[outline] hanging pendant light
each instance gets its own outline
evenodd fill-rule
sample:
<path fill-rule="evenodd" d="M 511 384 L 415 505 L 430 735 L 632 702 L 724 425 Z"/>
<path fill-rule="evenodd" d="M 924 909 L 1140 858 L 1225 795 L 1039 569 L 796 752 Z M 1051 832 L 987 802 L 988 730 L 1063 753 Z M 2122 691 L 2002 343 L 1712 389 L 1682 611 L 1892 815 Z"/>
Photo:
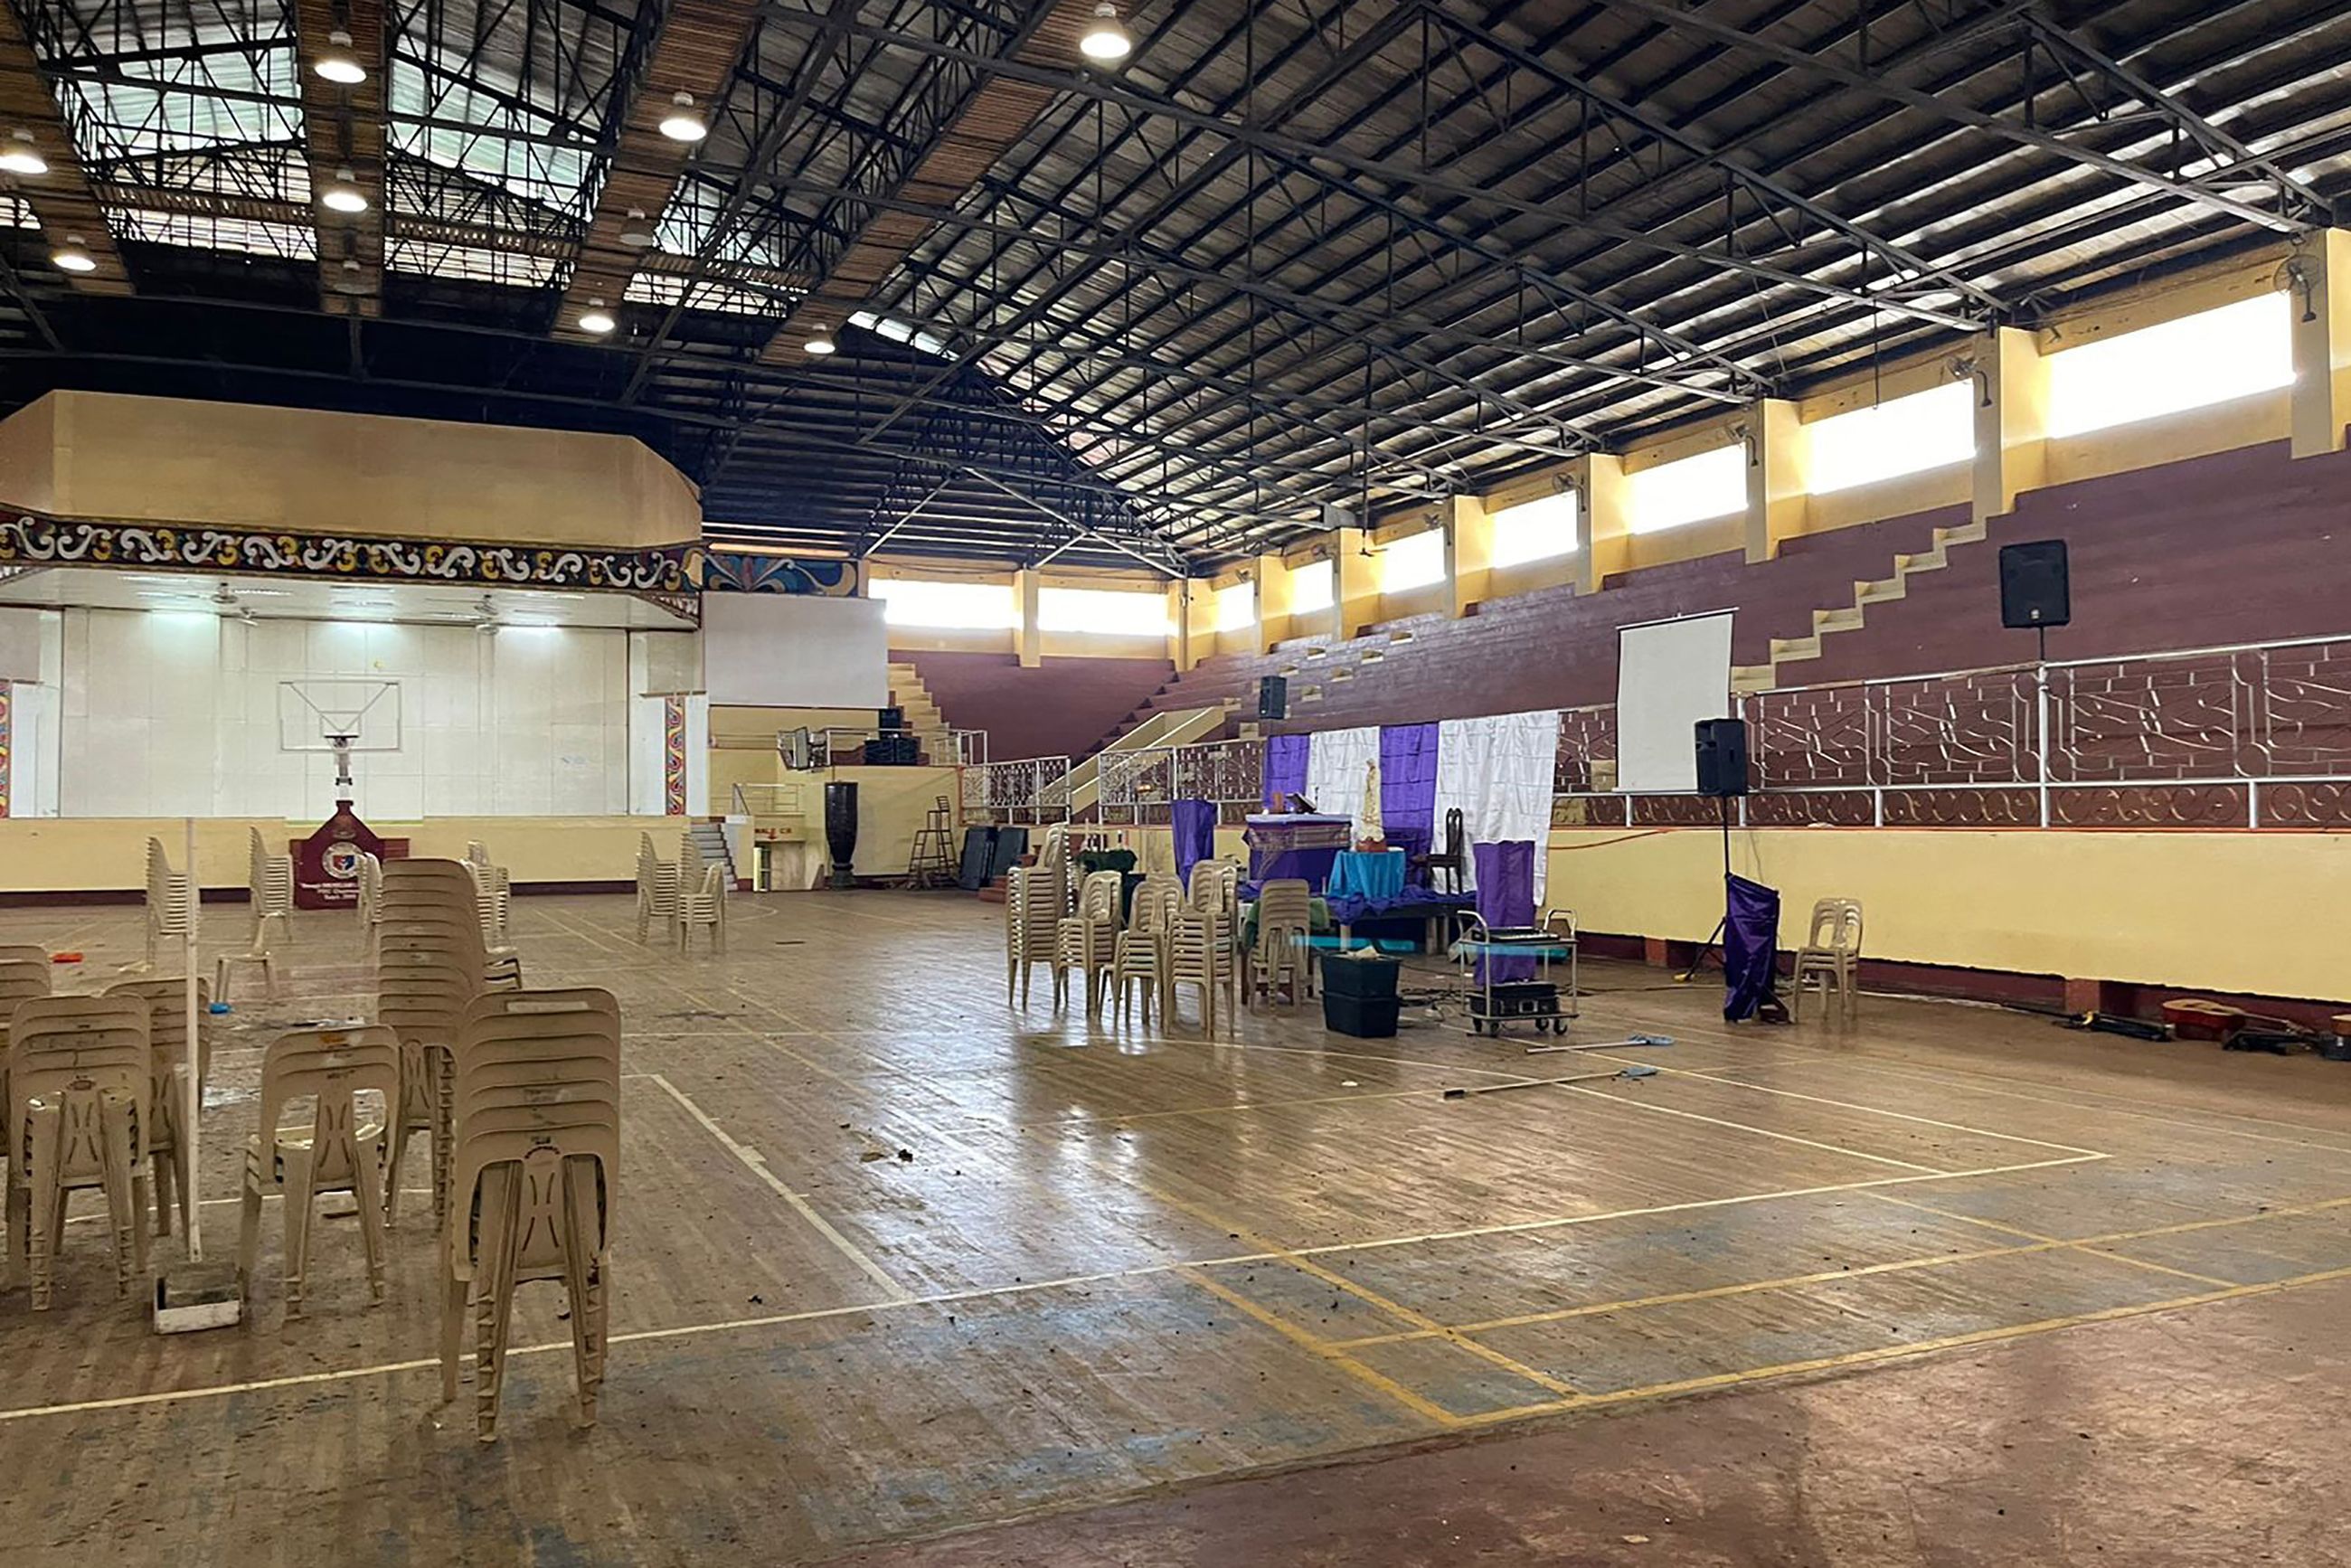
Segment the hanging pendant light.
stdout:
<path fill-rule="evenodd" d="M 330 31 L 327 47 L 319 55 L 313 64 L 314 74 L 337 85 L 350 86 L 365 82 L 368 72 L 354 50 L 352 37 L 347 30 L 338 27 Z"/>
<path fill-rule="evenodd" d="M 649 250 L 658 247 L 658 235 L 643 210 L 632 208 L 627 211 L 624 222 L 617 236 L 620 244 L 633 249 Z"/>
<path fill-rule="evenodd" d="M 96 271 L 98 264 L 78 235 L 68 235 L 63 243 L 51 253 L 51 261 L 61 270 L 77 274 L 87 274 Z"/>
<path fill-rule="evenodd" d="M 673 96 L 671 111 L 659 122 L 661 135 L 674 141 L 688 144 L 702 141 L 709 132 L 707 123 L 690 93 L 681 90 Z"/>
<path fill-rule="evenodd" d="M 811 355 L 820 356 L 831 355 L 836 351 L 837 345 L 829 329 L 820 325 L 812 328 L 803 346 L 806 352 Z"/>
<path fill-rule="evenodd" d="M 47 173 L 49 166 L 37 150 L 33 133 L 29 130 L 18 129 L 13 132 L 5 145 L 0 145 L 0 170 L 26 176 L 37 176 Z"/>
<path fill-rule="evenodd" d="M 369 209 L 370 202 L 356 183 L 354 172 L 348 165 L 338 170 L 333 182 L 321 195 L 322 204 L 334 211 L 352 214 L 363 213 Z"/>
<path fill-rule="evenodd" d="M 1115 5 L 1110 0 L 1102 0 L 1094 8 L 1093 18 L 1079 40 L 1080 50 L 1088 59 L 1102 63 L 1113 63 L 1125 58 L 1134 47 L 1132 37 L 1120 20 Z"/>
<path fill-rule="evenodd" d="M 605 308 L 604 300 L 592 298 L 589 302 L 590 308 L 578 319 L 578 326 L 583 331 L 599 336 L 608 335 L 616 329 L 616 319 Z"/>

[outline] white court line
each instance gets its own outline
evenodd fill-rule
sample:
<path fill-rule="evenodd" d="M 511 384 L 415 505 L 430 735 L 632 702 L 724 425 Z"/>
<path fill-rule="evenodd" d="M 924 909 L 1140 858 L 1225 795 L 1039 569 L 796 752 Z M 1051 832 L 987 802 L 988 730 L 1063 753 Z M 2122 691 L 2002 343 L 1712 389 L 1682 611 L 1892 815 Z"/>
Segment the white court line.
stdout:
<path fill-rule="evenodd" d="M 1714 1072 L 1674 1067 L 1661 1062 L 1641 1062 L 1597 1051 L 1589 1052 L 1593 1059 L 1626 1065 L 1654 1065 L 1659 1073 L 1697 1079 L 1812 1103 L 1882 1116 L 2001 1141 L 2015 1142 L 2078 1155 L 2101 1152 L 2035 1138 L 1997 1132 L 1730 1078 Z"/>
<path fill-rule="evenodd" d="M 914 1296 L 770 1170 L 758 1150 L 732 1137 L 697 1104 L 660 1073 L 644 1074 L 678 1103 L 689 1114 L 826 1239 L 842 1255 L 888 1292 L 893 1302 L 902 1304 L 914 1301 Z"/>
<path fill-rule="evenodd" d="M 1993 1176 L 2102 1160 L 2111 1156 L 2084 1155 L 2026 1164 L 1805 1187 L 1408 1236 L 1144 1265 L 1120 1270 L 914 1296 L 900 1291 L 892 1300 L 610 1334 L 608 1344 L 650 1343 L 878 1312 L 898 1308 L 955 1304 L 1200 1269 L 1290 1261 L 1298 1258 L 1381 1249 L 1426 1242 L 1510 1234 L 1775 1200 Z M 0 1410 L 0 1424 L 50 1416 L 123 1409 L 387 1375 L 440 1366 L 437 1359 L 426 1358 L 234 1383 Z M 568 1339 L 510 1349 L 509 1357 L 571 1351 Z"/>

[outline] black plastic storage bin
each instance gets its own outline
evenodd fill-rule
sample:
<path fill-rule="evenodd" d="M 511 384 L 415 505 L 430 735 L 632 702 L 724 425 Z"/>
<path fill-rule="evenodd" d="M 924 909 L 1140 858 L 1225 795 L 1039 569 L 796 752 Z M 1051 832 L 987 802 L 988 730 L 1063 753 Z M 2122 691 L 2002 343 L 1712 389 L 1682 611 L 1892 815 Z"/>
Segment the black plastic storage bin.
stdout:
<path fill-rule="evenodd" d="M 1390 957 L 1360 958 L 1332 955 L 1325 956 L 1319 966 L 1323 993 L 1361 999 L 1394 1001 L 1396 998 L 1400 963 Z"/>
<path fill-rule="evenodd" d="M 1329 1031 L 1357 1038 L 1388 1038 L 1397 1034 L 1400 1002 L 1393 997 L 1382 999 L 1337 994 L 1326 988 L 1322 994 L 1325 1026 Z"/>

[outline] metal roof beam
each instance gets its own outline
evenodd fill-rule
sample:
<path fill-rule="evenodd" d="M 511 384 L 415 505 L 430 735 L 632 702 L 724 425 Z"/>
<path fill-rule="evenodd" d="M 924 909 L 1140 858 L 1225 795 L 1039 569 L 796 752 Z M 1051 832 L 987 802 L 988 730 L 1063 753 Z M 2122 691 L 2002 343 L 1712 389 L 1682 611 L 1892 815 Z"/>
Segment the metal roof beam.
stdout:
<path fill-rule="evenodd" d="M 2186 183 L 2162 172 L 2120 159 L 2033 126 L 2016 122 L 1903 84 L 1888 76 L 1752 34 L 1665 0 L 1597 0 L 1612 8 L 1646 16 L 1676 29 L 1709 38 L 1771 59 L 1800 71 L 2081 164 L 2121 180 L 2151 188 L 2273 232 L 2294 235 L 2306 231 L 2309 225 L 2266 211 L 2244 202 Z M 1996 6 L 1996 17 L 2022 19 L 2025 4 L 2005 4 Z"/>

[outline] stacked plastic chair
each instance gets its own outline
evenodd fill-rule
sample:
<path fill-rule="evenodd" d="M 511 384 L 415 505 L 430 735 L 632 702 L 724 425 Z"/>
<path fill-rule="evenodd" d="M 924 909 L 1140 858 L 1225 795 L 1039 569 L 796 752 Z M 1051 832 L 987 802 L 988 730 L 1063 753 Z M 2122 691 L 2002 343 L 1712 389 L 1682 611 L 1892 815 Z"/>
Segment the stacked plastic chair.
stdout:
<path fill-rule="evenodd" d="M 1052 964 L 1056 956 L 1060 917 L 1063 912 L 1058 872 L 1040 866 L 1016 866 L 1008 871 L 1006 885 L 1006 925 L 1008 971 L 1008 1005 L 1016 999 L 1024 1009 L 1028 1004 L 1030 976 L 1037 963 Z"/>
<path fill-rule="evenodd" d="M 697 926 L 707 932 L 712 953 L 724 954 L 726 944 L 726 912 L 727 900 L 725 866 L 714 864 L 705 867 L 699 883 L 692 886 L 681 885 L 676 892 L 674 919 L 676 945 L 682 954 L 690 951 L 693 933 Z"/>
<path fill-rule="evenodd" d="M 592 1425 L 603 1372 L 609 1299 L 606 1256 L 619 1152 L 620 1019 L 616 1001 L 606 990 L 581 988 L 486 994 L 468 1005 L 460 1026 L 455 1079 L 456 1154 L 453 1208 L 444 1234 L 444 1281 L 441 1352 L 444 1399 L 455 1400 L 467 1301 L 474 1308 L 476 1433 L 483 1443 L 495 1439 L 514 1291 L 524 1281 L 556 1280 L 567 1288 L 581 1419 Z"/>
<path fill-rule="evenodd" d="M 1209 912 L 1220 917 L 1223 929 L 1222 944 L 1214 956 L 1213 970 L 1216 984 L 1228 995 L 1232 1010 L 1238 1015 L 1241 998 L 1241 967 L 1235 946 L 1239 927 L 1238 886 L 1241 868 L 1236 861 L 1207 859 L 1194 863 L 1186 901 L 1196 910 Z"/>
<path fill-rule="evenodd" d="M 519 962 L 511 952 L 492 952 L 484 946 L 472 873 L 461 862 L 405 858 L 384 864 L 376 1020 L 393 1029 L 402 1048 L 401 1101 L 393 1121 L 388 1194 L 395 1213 L 399 1166 L 410 1135 L 421 1129 L 433 1138 L 433 1192 L 436 1222 L 446 1214 L 452 1114 L 450 1061 L 465 1007 L 486 989 L 519 987 Z"/>
<path fill-rule="evenodd" d="M 5 1174 L 11 1163 L 24 1158 L 9 1108 L 14 1103 L 9 1094 L 9 1029 L 17 1003 L 51 995 L 51 967 L 45 950 L 35 948 L 0 948 L 0 1184 L 9 1180 Z M 0 1263 L 13 1255 L 16 1232 L 11 1223 L 0 1249 Z M 7 1270 L 0 1266 L 0 1281 L 6 1279 Z"/>
<path fill-rule="evenodd" d="M 651 834 L 641 832 L 636 872 L 636 912 L 637 938 L 642 944 L 647 941 L 649 929 L 656 925 L 674 933 L 679 894 L 679 867 L 676 862 L 659 860 Z"/>
<path fill-rule="evenodd" d="M 1303 880 L 1277 879 L 1260 884 L 1256 906 L 1257 923 L 1255 941 L 1248 958 L 1247 989 L 1252 1001 L 1261 997 L 1270 1001 L 1276 988 L 1285 985 L 1291 1006 L 1302 999 L 1309 972 L 1311 918 L 1311 891 Z"/>
<path fill-rule="evenodd" d="M 1133 996 L 1139 988 L 1142 998 L 1142 1022 L 1149 1027 L 1155 999 L 1163 1020 L 1169 1011 L 1168 946 L 1176 915 L 1183 906 L 1182 889 L 1171 873 L 1151 873 L 1138 886 L 1132 899 L 1126 928 L 1119 934 L 1113 954 L 1112 981 L 1117 998 L 1118 1019 L 1123 1024 L 1130 1019 Z"/>
<path fill-rule="evenodd" d="M 376 961 L 381 914 L 382 864 L 379 857 L 363 852 L 360 856 L 358 910 L 360 919 L 363 958 L 371 965 Z"/>
<path fill-rule="evenodd" d="M 1177 988 L 1189 986 L 1198 993 L 1202 1028 L 1208 1035 L 1216 1033 L 1219 995 L 1233 991 L 1235 971 L 1234 917 L 1212 906 L 1186 905 L 1178 908 L 1167 939 L 1166 974 L 1163 988 L 1165 1022 L 1172 1026 L 1176 1018 L 1175 999 Z"/>
<path fill-rule="evenodd" d="M 262 1203 L 266 1192 L 281 1192 L 285 1238 L 284 1288 L 287 1319 L 302 1315 L 313 1204 L 324 1192 L 353 1193 L 371 1294 L 380 1303 L 385 1293 L 385 1181 L 389 1125 L 402 1101 L 402 1046 L 392 1029 L 381 1025 L 305 1030 L 280 1035 L 264 1053 L 258 1129 L 246 1145 L 238 1257 L 251 1299 L 256 1281 Z M 380 1097 L 383 1120 L 363 1123 L 357 1096 L 370 1091 Z M 308 1124 L 284 1124 L 287 1109 L 307 1100 L 311 1103 Z"/>
<path fill-rule="evenodd" d="M 1100 1013 L 1104 995 L 1103 983 L 1113 968 L 1117 939 L 1121 930 L 1120 911 L 1123 878 L 1117 872 L 1098 872 L 1083 878 L 1075 912 L 1057 921 L 1053 965 L 1055 1009 L 1067 1005 L 1071 974 L 1081 977 L 1086 1010 L 1090 1017 Z"/>
<path fill-rule="evenodd" d="M 165 1238 L 171 1234 L 171 1209 L 174 1193 L 184 1222 L 193 1185 L 182 1131 L 187 1097 L 185 982 L 181 978 L 125 981 L 108 988 L 105 996 L 137 998 L 148 1010 L 153 1095 L 146 1129 L 155 1208 L 155 1235 Z M 199 1021 L 198 1102 L 209 1076 L 213 1041 Z M 199 1019 L 211 999 L 211 988 L 198 980 Z"/>
<path fill-rule="evenodd" d="M 33 1308 L 43 1312 L 50 1306 L 55 1256 L 62 1243 L 67 1199 L 72 1191 L 99 1187 L 107 1199 L 114 1243 L 119 1294 L 146 1272 L 145 1128 L 152 1091 L 147 1009 L 137 998 L 46 997 L 19 1001 L 13 1011 L 9 1039 L 6 1140 L 20 1164 L 8 1176 L 6 1226 L 13 1247 L 20 1242 L 28 1260 Z"/>
<path fill-rule="evenodd" d="M 173 872 L 161 840 L 152 838 L 148 840 L 145 902 L 146 905 L 147 967 L 156 967 L 159 946 L 165 939 L 184 938 L 188 929 L 193 896 L 190 873 Z"/>
<path fill-rule="evenodd" d="M 494 950 L 508 946 L 511 907 L 511 881 L 507 868 L 491 862 L 486 847 L 480 841 L 469 841 L 465 859 L 476 883 L 476 903 L 486 945 Z"/>
<path fill-rule="evenodd" d="M 289 945 L 293 938 L 293 868 L 290 855 L 270 853 L 258 829 L 249 828 L 249 894 L 255 920 L 254 952 L 260 953 L 269 950 L 270 922 L 275 920 Z"/>

